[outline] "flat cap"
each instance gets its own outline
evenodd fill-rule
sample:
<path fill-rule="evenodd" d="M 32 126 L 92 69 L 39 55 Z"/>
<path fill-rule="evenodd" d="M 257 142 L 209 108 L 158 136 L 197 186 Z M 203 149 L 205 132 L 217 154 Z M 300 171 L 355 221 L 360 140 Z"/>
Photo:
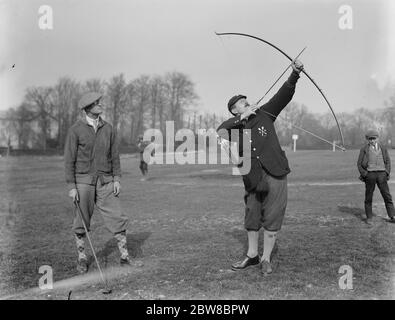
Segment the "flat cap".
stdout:
<path fill-rule="evenodd" d="M 374 137 L 378 138 L 379 136 L 379 134 L 377 130 L 371 129 L 373 130 L 368 130 L 365 136 L 367 139 L 371 137 Z"/>
<path fill-rule="evenodd" d="M 233 96 L 229 101 L 228 104 L 228 108 L 229 112 L 233 114 L 231 111 L 232 106 L 238 101 L 241 99 L 246 99 L 247 97 L 243 95 L 237 95 Z"/>
<path fill-rule="evenodd" d="M 84 94 L 83 95 L 79 101 L 79 103 L 78 105 L 80 109 L 83 109 L 98 100 L 102 97 L 102 94 L 101 94 L 97 92 L 88 92 Z"/>

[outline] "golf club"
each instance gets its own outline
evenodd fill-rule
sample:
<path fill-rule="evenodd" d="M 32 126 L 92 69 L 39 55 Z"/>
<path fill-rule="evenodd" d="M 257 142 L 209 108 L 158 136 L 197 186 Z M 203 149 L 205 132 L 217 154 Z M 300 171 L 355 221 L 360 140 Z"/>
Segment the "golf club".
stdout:
<path fill-rule="evenodd" d="M 89 243 L 95 260 L 100 274 L 105 287 L 102 291 L 103 294 L 109 294 L 113 291 L 108 287 L 107 281 L 106 281 L 103 273 L 99 264 L 95 251 L 90 238 L 89 233 L 86 226 L 81 210 L 81 209 L 77 200 L 74 200 L 74 203 L 77 209 L 77 211 L 81 220 L 86 233 L 87 237 Z"/>

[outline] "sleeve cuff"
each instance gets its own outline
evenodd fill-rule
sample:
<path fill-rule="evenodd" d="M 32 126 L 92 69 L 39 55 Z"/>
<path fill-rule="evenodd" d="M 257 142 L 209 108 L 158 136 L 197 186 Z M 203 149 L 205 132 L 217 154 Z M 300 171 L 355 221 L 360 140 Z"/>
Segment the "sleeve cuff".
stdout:
<path fill-rule="evenodd" d="M 74 183 L 67 183 L 68 188 L 69 190 L 76 189 L 76 184 Z"/>
<path fill-rule="evenodd" d="M 295 85 L 297 81 L 300 77 L 299 73 L 295 71 L 293 71 L 289 77 L 288 80 L 288 84 L 292 85 L 290 86 L 295 86 Z"/>

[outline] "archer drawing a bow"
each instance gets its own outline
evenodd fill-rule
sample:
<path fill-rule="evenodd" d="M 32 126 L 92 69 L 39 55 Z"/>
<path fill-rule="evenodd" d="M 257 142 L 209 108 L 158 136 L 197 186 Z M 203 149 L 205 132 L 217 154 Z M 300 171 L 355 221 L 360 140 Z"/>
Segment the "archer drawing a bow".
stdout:
<path fill-rule="evenodd" d="M 343 151 L 345 151 L 343 134 L 339 123 L 334 111 L 330 103 L 320 87 L 316 83 L 308 73 L 303 69 L 302 71 L 314 85 L 318 90 L 326 102 L 336 122 L 341 140 L 341 146 L 335 144 L 309 131 L 298 126 L 292 124 L 292 126 L 314 136 L 315 137 L 323 141 L 335 146 Z M 297 58 L 293 59 L 287 54 L 282 50 L 273 44 L 268 41 L 258 37 L 251 35 L 243 33 L 233 33 L 235 32 L 220 33 L 214 32 L 218 36 L 231 36 L 229 35 L 238 36 L 242 36 L 254 39 L 262 42 L 267 44 L 278 51 L 282 54 L 289 60 L 292 62 Z M 279 77 L 276 81 L 269 89 L 261 99 L 259 99 L 258 104 L 262 100 L 279 79 Z M 305 50 L 303 49 L 298 56 Z M 289 67 L 283 72 L 282 76 Z M 267 111 L 263 111 L 267 113 Z"/>

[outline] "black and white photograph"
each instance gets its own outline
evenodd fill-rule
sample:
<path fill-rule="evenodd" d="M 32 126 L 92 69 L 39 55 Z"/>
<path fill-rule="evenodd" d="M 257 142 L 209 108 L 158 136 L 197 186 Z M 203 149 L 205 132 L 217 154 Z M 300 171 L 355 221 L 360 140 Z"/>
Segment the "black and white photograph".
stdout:
<path fill-rule="evenodd" d="M 134 311 L 151 318 L 185 318 L 193 316 L 249 317 L 269 300 L 395 300 L 395 176 L 392 172 L 395 154 L 395 0 L 4 0 L 0 2 L 0 300 L 128 300 L 132 303 L 144 302 Z"/>

